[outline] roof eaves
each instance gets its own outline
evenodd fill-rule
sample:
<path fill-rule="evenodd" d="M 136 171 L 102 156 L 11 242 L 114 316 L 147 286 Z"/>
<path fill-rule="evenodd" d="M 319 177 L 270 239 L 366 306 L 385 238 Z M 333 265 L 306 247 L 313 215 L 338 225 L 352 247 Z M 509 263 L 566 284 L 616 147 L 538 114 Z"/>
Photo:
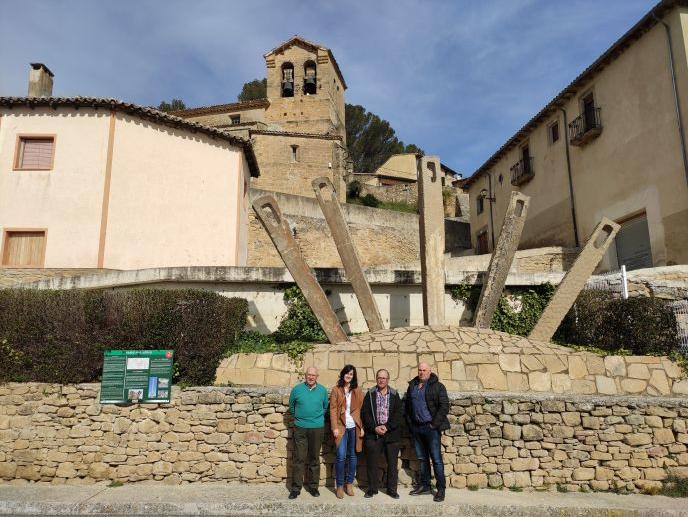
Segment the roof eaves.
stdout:
<path fill-rule="evenodd" d="M 242 148 L 246 156 L 252 177 L 258 177 L 260 172 L 253 148 L 250 141 L 227 132 L 184 119 L 155 109 L 111 98 L 83 97 L 0 97 L 0 107 L 11 109 L 18 107 L 27 107 L 33 109 L 40 107 L 46 107 L 54 109 L 61 107 L 107 109 L 132 115 L 170 127 L 184 129 L 193 133 L 197 132 L 208 135 L 212 138 L 218 138 L 226 141 L 233 145 Z"/>

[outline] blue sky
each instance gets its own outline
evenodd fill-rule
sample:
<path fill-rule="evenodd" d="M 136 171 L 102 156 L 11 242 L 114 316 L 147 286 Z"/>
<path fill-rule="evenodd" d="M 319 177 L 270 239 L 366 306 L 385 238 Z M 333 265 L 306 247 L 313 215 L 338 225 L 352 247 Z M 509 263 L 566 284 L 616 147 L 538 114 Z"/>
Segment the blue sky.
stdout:
<path fill-rule="evenodd" d="M 162 99 L 182 98 L 189 107 L 234 102 L 244 82 L 264 76 L 263 54 L 296 33 L 332 49 L 347 82 L 346 102 L 362 105 L 390 122 L 404 143 L 414 143 L 468 176 L 519 128 L 655 4 L 649 0 L 386 0 L 308 1 L 130 0 L 108 1 L 82 0 L 0 0 L 0 95 L 26 95 L 29 62 L 45 62 L 55 74 L 55 96 L 85 95 L 111 97 L 146 105 L 157 105 Z"/>

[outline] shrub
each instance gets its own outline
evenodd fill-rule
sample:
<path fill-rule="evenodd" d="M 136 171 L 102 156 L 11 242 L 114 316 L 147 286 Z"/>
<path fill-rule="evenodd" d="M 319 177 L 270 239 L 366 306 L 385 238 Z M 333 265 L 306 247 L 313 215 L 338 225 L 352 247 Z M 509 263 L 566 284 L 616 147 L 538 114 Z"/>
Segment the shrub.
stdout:
<path fill-rule="evenodd" d="M 347 186 L 347 198 L 359 198 L 362 186 L 358 180 L 352 180 Z"/>
<path fill-rule="evenodd" d="M 362 203 L 364 206 L 373 207 L 377 207 L 380 205 L 380 201 L 373 195 L 371 194 L 367 194 L 361 198 Z"/>
<path fill-rule="evenodd" d="M 287 312 L 274 335 L 276 342 L 281 343 L 286 343 L 290 341 L 327 342 L 327 338 L 315 316 L 298 287 L 294 286 L 285 290 L 284 299 L 288 308 Z"/>
<path fill-rule="evenodd" d="M 576 302 L 562 324 L 556 336 L 558 340 L 578 344 L 594 346 L 606 351 L 626 350 L 635 355 L 668 355 L 678 349 L 678 340 L 676 320 L 673 312 L 661 299 L 649 297 L 636 297 L 627 299 L 613 298 L 609 293 L 597 291 L 584 291 L 579 296 Z"/>
<path fill-rule="evenodd" d="M 176 381 L 197 385 L 212 384 L 219 361 L 244 326 L 248 305 L 244 299 L 228 299 L 210 291 L 141 289 L 122 291 L 74 291 L 0 290 L 0 381 L 29 381 L 67 383 L 90 382 L 98 380 L 102 370 L 103 351 L 111 349 L 172 349 L 175 353 Z"/>

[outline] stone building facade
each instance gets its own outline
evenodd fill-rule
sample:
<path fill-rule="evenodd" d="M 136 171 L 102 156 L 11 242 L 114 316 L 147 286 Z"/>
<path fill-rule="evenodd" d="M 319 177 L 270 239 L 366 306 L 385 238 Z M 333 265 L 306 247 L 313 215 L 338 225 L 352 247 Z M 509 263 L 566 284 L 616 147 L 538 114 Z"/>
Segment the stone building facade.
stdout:
<path fill-rule="evenodd" d="M 317 177 L 327 176 L 332 180 L 342 202 L 346 199 L 344 179 L 348 173 L 347 163 L 344 92 L 347 84 L 330 49 L 295 36 L 264 55 L 266 64 L 267 98 L 263 99 L 182 110 L 173 113 L 183 118 L 251 138 L 255 150 L 262 176 L 251 183 L 251 187 L 301 196 L 315 197 L 310 182 Z"/>

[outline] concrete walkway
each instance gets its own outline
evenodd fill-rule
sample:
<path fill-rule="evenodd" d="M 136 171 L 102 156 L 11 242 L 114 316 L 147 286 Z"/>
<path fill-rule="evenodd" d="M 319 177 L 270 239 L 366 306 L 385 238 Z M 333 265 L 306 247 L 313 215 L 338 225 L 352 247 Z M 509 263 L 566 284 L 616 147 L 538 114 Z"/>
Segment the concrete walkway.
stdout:
<path fill-rule="evenodd" d="M 386 517 L 433 515 L 472 516 L 608 516 L 688 516 L 688 499 L 674 499 L 662 496 L 620 495 L 604 493 L 510 492 L 484 489 L 477 491 L 449 489 L 444 503 L 434 503 L 429 496 L 410 497 L 406 488 L 401 493 L 401 498 L 395 501 L 382 492 L 371 499 L 364 499 L 362 491 L 356 489 L 356 496 L 338 500 L 330 489 L 322 489 L 320 498 L 314 498 L 304 491 L 297 500 L 287 500 L 287 490 L 281 485 L 214 484 L 210 483 L 169 486 L 157 483 L 137 483 L 109 488 L 106 483 L 85 486 L 57 486 L 46 484 L 35 484 L 20 486 L 0 484 L 0 515 L 91 515 L 220 516 L 309 516 L 332 515 L 365 516 L 382 515 Z"/>

